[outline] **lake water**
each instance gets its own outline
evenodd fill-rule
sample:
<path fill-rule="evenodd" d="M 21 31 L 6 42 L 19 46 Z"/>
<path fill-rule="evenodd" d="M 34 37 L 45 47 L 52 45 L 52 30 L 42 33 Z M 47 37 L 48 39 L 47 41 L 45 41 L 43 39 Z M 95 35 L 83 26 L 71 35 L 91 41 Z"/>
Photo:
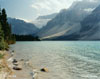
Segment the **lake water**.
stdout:
<path fill-rule="evenodd" d="M 14 45 L 11 45 L 11 49 L 16 51 L 16 58 L 19 59 L 25 58 L 23 59 L 28 60 L 30 60 L 34 68 L 38 68 L 37 69 L 45 67 L 49 69 L 49 72 L 44 75 L 43 78 L 41 75 L 41 79 L 95 79 L 100 79 L 100 42 L 98 41 L 66 41 L 42 41 L 38 42 L 18 42 Z"/>

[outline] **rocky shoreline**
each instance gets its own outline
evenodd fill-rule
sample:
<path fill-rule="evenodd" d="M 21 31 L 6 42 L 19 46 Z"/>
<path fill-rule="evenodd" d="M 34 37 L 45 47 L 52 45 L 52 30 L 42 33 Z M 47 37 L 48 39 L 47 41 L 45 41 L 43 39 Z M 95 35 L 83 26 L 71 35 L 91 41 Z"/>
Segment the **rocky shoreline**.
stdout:
<path fill-rule="evenodd" d="M 0 79 L 40 79 L 42 78 L 38 77 L 38 74 L 43 73 L 41 72 L 45 73 L 43 72 L 48 72 L 48 69 L 46 68 L 37 69 L 33 68 L 33 67 L 29 61 L 25 61 L 24 59 L 20 59 L 18 60 L 14 59 L 14 51 L 1 51 L 0 53 L 2 53 L 6 55 L 3 57 L 4 58 L 0 60 L 0 64 L 4 66 L 4 70 L 3 68 L 0 72 Z"/>
<path fill-rule="evenodd" d="M 12 73 L 11 67 L 10 69 L 7 62 L 7 60 L 9 56 L 10 55 L 6 52 L 8 51 L 0 51 L 0 54 L 4 54 L 4 55 L 0 60 L 0 79 L 10 79 L 8 76 L 12 75 L 13 71 Z"/>
<path fill-rule="evenodd" d="M 30 73 L 31 69 L 27 68 L 23 59 L 23 61 L 21 60 L 16 62 L 18 63 L 14 63 L 15 60 L 11 53 L 12 52 L 4 51 L 0 51 L 0 54 L 4 54 L 5 56 L 1 59 L 0 60 L 0 69 L 1 67 L 0 74 L 0 79 L 32 79 L 32 75 Z M 13 69 L 16 67 L 17 68 L 22 68 L 20 69 Z M 17 64 L 18 66 L 19 67 L 16 66 Z"/>

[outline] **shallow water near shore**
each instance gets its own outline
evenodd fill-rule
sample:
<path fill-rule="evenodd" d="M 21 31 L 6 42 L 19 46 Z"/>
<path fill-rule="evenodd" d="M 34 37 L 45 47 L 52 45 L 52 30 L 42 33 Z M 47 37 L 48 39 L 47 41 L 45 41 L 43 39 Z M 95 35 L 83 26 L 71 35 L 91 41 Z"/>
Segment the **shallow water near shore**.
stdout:
<path fill-rule="evenodd" d="M 43 74 L 39 74 L 39 79 L 100 79 L 100 42 L 98 41 L 41 41 L 37 42 L 18 42 L 15 44 L 10 46 L 11 48 L 11 50 L 15 50 L 15 58 L 18 59 L 25 59 L 26 61 L 29 60 L 34 68 L 39 69 L 43 68 L 44 67 L 48 68 L 49 72 L 44 75 L 44 72 Z"/>

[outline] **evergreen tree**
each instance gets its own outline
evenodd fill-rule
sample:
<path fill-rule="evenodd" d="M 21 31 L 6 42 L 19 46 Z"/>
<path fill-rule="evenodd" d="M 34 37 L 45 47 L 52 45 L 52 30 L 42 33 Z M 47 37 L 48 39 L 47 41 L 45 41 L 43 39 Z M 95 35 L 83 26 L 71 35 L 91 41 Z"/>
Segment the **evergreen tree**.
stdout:
<path fill-rule="evenodd" d="M 15 43 L 15 36 L 11 34 L 11 26 L 7 21 L 7 15 L 5 9 L 2 9 L 2 12 L 0 8 L 0 50 L 7 49 L 8 49 L 8 45 L 11 44 Z"/>
<path fill-rule="evenodd" d="M 0 50 L 2 50 L 6 48 L 6 46 L 4 40 L 4 32 L 3 34 L 1 23 L 0 24 Z"/>
<path fill-rule="evenodd" d="M 1 21 L 1 7 L 0 9 L 0 23 Z"/>
<path fill-rule="evenodd" d="M 5 9 L 2 9 L 1 15 L 1 19 L 2 29 L 4 32 L 4 40 L 9 44 L 15 43 L 15 40 L 12 39 L 15 39 L 13 35 L 11 33 L 11 26 L 7 21 L 7 15 Z"/>
<path fill-rule="evenodd" d="M 8 40 L 8 34 L 7 34 L 9 29 L 8 28 L 7 17 L 5 9 L 2 9 L 1 20 L 2 28 L 4 32 L 4 39 L 7 40 Z"/>

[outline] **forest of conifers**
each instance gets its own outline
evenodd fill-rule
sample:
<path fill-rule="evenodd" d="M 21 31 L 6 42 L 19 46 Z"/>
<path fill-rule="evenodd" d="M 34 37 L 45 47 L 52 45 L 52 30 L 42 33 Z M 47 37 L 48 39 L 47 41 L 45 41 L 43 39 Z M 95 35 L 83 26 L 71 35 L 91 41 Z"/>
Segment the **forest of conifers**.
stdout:
<path fill-rule="evenodd" d="M 7 45 L 15 43 L 15 37 L 11 32 L 11 26 L 7 21 L 7 15 L 5 9 L 3 9 L 1 10 L 0 8 L 0 50 L 4 50 L 9 48 L 9 46 Z"/>

